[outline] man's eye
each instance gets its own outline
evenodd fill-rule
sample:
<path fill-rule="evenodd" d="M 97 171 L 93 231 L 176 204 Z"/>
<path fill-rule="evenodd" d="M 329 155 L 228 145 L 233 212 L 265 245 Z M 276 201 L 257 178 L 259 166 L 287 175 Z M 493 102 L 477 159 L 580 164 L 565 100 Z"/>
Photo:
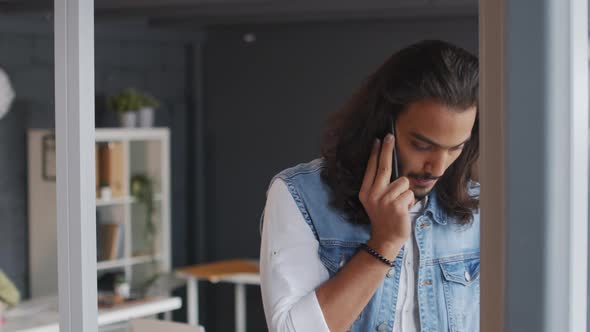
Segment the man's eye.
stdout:
<path fill-rule="evenodd" d="M 449 149 L 454 152 L 457 151 L 461 151 L 464 147 L 464 145 L 463 145 L 456 147 Z"/>
<path fill-rule="evenodd" d="M 417 150 L 422 151 L 426 151 L 430 149 L 431 147 L 428 145 L 421 144 L 416 142 L 412 142 L 412 146 Z"/>

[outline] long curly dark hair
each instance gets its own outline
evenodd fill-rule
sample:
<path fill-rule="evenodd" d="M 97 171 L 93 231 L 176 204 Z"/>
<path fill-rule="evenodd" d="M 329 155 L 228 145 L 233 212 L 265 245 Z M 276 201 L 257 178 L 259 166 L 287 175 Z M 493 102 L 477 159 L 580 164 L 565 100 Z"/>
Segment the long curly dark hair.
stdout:
<path fill-rule="evenodd" d="M 331 205 L 344 213 L 352 223 L 369 224 L 369 219 L 358 198 L 358 194 L 374 140 L 378 137 L 384 137 L 389 130 L 391 118 L 395 119 L 412 102 L 424 100 L 435 100 L 455 109 L 465 109 L 478 105 L 478 86 L 479 74 L 477 57 L 463 49 L 445 42 L 432 40 L 416 43 L 394 54 L 374 73 L 370 76 L 348 102 L 343 109 L 331 115 L 324 130 L 321 153 L 325 163 L 321 176 L 324 182 L 331 188 L 332 196 Z M 473 167 L 479 156 L 479 113 L 477 114 L 470 138 L 457 160 L 449 167 L 436 185 L 436 192 L 439 203 L 446 213 L 462 225 L 471 223 L 473 219 L 473 211 L 479 207 L 479 198 L 469 194 L 469 181 L 473 179 Z"/>

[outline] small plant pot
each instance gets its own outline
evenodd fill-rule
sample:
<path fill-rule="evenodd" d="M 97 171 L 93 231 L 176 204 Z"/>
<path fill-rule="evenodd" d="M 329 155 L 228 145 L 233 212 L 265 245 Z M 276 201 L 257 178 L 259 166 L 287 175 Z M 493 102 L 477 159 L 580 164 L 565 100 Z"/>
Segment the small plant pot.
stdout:
<path fill-rule="evenodd" d="M 130 287 L 129 283 L 125 282 L 121 283 L 120 283 L 115 286 L 115 293 L 124 299 L 128 299 L 130 296 Z"/>
<path fill-rule="evenodd" d="M 154 115 L 155 111 L 153 107 L 144 107 L 139 110 L 139 126 L 145 128 L 153 127 L 154 123 Z"/>
<path fill-rule="evenodd" d="M 137 127 L 137 112 L 133 111 L 125 111 L 127 112 L 122 112 L 120 115 L 120 122 L 122 127 L 128 128 L 132 128 Z"/>
<path fill-rule="evenodd" d="M 109 186 L 105 186 L 100 188 L 100 198 L 104 200 L 108 200 L 112 198 L 112 191 L 110 187 Z"/>

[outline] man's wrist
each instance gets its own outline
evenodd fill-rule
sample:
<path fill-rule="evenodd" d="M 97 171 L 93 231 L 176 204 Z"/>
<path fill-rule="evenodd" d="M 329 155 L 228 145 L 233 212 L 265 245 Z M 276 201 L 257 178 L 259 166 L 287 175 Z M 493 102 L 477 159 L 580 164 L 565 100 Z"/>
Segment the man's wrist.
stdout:
<path fill-rule="evenodd" d="M 396 241 L 387 241 L 370 238 L 368 242 L 367 240 L 367 245 L 371 248 L 376 251 L 388 260 L 393 261 L 397 255 L 403 244 Z"/>

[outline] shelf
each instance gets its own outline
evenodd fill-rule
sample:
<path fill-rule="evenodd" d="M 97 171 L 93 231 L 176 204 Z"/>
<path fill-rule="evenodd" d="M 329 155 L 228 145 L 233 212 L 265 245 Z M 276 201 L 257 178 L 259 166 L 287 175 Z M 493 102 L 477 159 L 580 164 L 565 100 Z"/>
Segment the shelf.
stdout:
<path fill-rule="evenodd" d="M 115 260 L 101 261 L 97 263 L 97 270 L 107 270 L 120 268 L 128 266 L 136 265 L 145 263 L 149 263 L 152 259 L 152 256 L 137 256 L 139 257 L 134 257 L 126 259 L 119 259 Z M 153 259 L 160 261 L 162 259 L 161 255 L 156 255 Z"/>
<path fill-rule="evenodd" d="M 98 325 L 101 326 L 114 323 L 131 320 L 131 319 L 153 315 L 160 313 L 173 311 L 182 307 L 182 302 L 180 298 L 176 297 L 161 297 L 159 298 L 153 298 L 141 303 L 136 304 L 124 305 L 120 307 L 109 309 L 100 309 L 98 317 Z"/>
<path fill-rule="evenodd" d="M 124 197 L 119 197 L 107 199 L 108 200 L 97 198 L 96 201 L 96 207 L 100 207 L 113 206 L 129 204 L 137 202 L 135 198 L 131 196 L 126 196 Z M 161 201 L 162 199 L 162 195 L 160 194 L 155 194 L 154 197 L 154 201 Z"/>
<path fill-rule="evenodd" d="M 8 319 L 5 325 L 0 328 L 1 331 L 36 332 L 59 332 L 59 314 L 57 310 L 57 297 L 54 297 L 52 306 L 48 306 L 44 304 L 39 305 L 35 304 L 36 300 L 25 301 L 15 308 L 21 308 L 26 307 L 26 311 L 21 310 L 21 315 Z M 138 303 L 123 305 L 107 309 L 100 309 L 98 312 L 98 326 L 102 326 L 127 321 L 135 318 L 144 317 L 176 310 L 182 307 L 182 302 L 180 298 L 176 297 L 155 297 Z"/>
<path fill-rule="evenodd" d="M 169 130 L 166 128 L 101 128 L 96 130 L 95 134 L 96 138 L 96 142 L 128 141 L 139 141 L 160 140 L 169 136 Z"/>
<path fill-rule="evenodd" d="M 124 197 L 119 197 L 107 199 L 103 199 L 97 198 L 96 201 L 96 207 L 107 206 L 122 205 L 131 203 L 135 200 L 133 199 L 135 198 L 128 196 Z"/>

